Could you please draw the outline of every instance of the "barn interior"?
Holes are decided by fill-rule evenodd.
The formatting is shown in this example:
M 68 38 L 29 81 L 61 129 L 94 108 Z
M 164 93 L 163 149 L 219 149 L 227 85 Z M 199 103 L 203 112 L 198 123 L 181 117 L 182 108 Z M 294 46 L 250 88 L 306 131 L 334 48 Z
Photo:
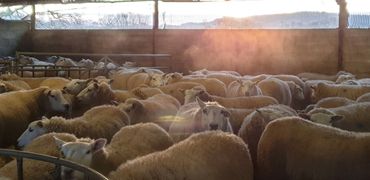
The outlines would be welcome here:
M 370 11 L 366 8 L 370 3 L 366 1 L 350 0 L 317 0 L 300 2 L 292 0 L 127 0 L 0 0 L 0 122 L 0 163 L 0 178 L 19 179 L 81 179 L 88 177 L 95 179 L 328 179 L 370 179 L 369 164 L 366 160 L 370 139 L 370 124 L 370 29 Z M 121 162 L 109 171 L 105 168 L 112 165 L 108 158 L 102 161 L 101 167 L 94 166 L 91 159 L 96 153 L 116 151 L 112 142 L 123 143 L 118 140 L 120 128 L 112 132 L 117 132 L 116 136 L 86 136 L 81 129 L 81 134 L 60 130 L 53 130 L 57 133 L 67 132 L 73 135 L 46 135 L 45 123 L 61 117 L 78 121 L 87 117 L 87 112 L 96 111 L 103 117 L 106 103 L 117 113 L 126 114 L 117 119 L 125 122 L 118 126 L 130 126 L 148 131 L 152 128 L 161 128 L 172 140 L 171 145 L 134 156 L 132 164 Z M 189 148 L 186 143 L 179 144 L 170 132 L 185 130 L 178 118 L 188 103 L 193 103 L 194 111 L 203 110 L 204 116 L 210 115 L 204 109 L 208 108 L 230 119 L 229 125 L 213 125 L 218 118 L 214 116 L 203 129 L 193 123 L 192 136 L 180 137 L 181 141 L 200 143 L 202 137 L 236 147 L 240 140 L 247 149 L 249 155 L 225 155 L 231 162 L 200 160 L 210 166 L 201 172 L 188 173 L 188 167 L 182 175 L 176 174 L 179 167 L 170 170 L 173 174 L 165 172 L 168 159 L 162 155 L 174 153 L 176 149 Z M 293 139 L 288 135 L 273 135 L 278 126 L 287 126 L 288 131 L 317 125 L 318 127 L 297 133 L 317 134 L 305 152 L 290 150 L 269 142 L 274 140 L 286 143 L 305 141 L 301 139 Z M 37 103 L 39 114 L 26 110 L 27 117 L 15 117 L 16 109 L 28 109 L 31 105 L 13 100 L 11 96 L 23 97 L 23 93 L 39 92 L 41 88 L 45 92 L 34 99 L 44 96 L 48 99 Z M 322 166 L 314 163 L 324 157 L 311 153 L 319 143 L 341 148 L 356 144 L 347 154 L 354 153 L 341 159 L 339 154 L 331 154 Z M 71 158 L 64 146 L 83 137 L 89 137 L 90 141 L 78 141 L 89 145 L 89 163 Z M 164 162 L 162 167 L 138 164 L 151 158 L 158 158 Z M 34 148 L 43 144 L 34 138 L 43 134 L 52 147 Z M 71 59 L 75 64 L 47 64 L 54 55 L 55 61 Z M 96 97 L 105 86 L 113 93 L 108 97 Z M 92 60 L 92 67 L 82 67 L 78 64 L 83 58 Z M 48 161 L 34 165 L 45 174 L 36 174 L 31 170 L 36 160 Z M 178 158 L 181 163 L 196 167 L 201 165 Z M 146 109 L 136 116 L 131 108 L 138 107 Z M 213 134 L 209 130 L 219 130 L 235 135 Z M 72 84 L 86 85 L 76 93 Z M 151 104 L 166 104 L 156 111 L 146 106 L 160 106 Z M 142 122 L 160 125 L 153 127 L 139 126 Z M 343 165 L 335 168 L 324 167 L 339 163 Z M 282 154 L 273 153 L 274 148 L 280 148 Z M 223 163 L 224 168 L 209 165 Z M 293 120 L 307 120 L 296 125 Z M 332 141 L 344 142 L 344 138 L 350 139 L 339 145 Z M 148 168 L 147 173 L 134 170 Z M 291 164 L 281 156 L 293 159 Z M 356 169 L 352 172 L 342 170 L 347 168 Z M 220 136 L 231 138 L 224 142 Z M 238 157 L 245 160 L 238 165 Z M 23 122 L 8 121 L 12 118 L 16 119 Z M 171 97 L 158 97 L 159 93 Z M 271 83 L 279 87 L 271 89 Z M 223 108 L 219 113 L 215 106 Z M 151 144 L 139 138 L 135 140 Z M 168 86 L 180 82 L 185 84 Z M 298 162 L 300 158 L 309 162 Z M 144 117 L 145 112 L 152 116 Z M 7 135 L 13 130 L 18 132 Z M 250 138 L 258 135 L 257 140 Z M 150 153 L 149 157 L 140 157 Z M 287 97 L 285 89 L 290 92 Z M 130 133 L 128 129 L 122 133 Z M 137 100 L 140 105 L 134 105 Z

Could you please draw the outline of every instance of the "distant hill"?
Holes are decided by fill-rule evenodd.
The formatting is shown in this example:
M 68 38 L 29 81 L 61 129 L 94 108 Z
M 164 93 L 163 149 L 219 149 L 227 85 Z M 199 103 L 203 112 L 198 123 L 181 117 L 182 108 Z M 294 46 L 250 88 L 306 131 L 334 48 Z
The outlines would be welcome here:
M 282 14 L 266 15 L 254 16 L 243 18 L 239 18 L 225 17 L 216 19 L 212 21 L 207 22 L 195 23 L 185 23 L 178 26 L 169 25 L 165 28 L 184 29 L 191 29 L 214 28 L 261 28 L 284 29 L 300 29 L 323 28 L 338 28 L 338 14 L 334 13 L 316 12 L 299 12 L 297 13 Z M 357 28 L 370 28 L 370 15 L 352 15 L 349 19 L 350 27 Z

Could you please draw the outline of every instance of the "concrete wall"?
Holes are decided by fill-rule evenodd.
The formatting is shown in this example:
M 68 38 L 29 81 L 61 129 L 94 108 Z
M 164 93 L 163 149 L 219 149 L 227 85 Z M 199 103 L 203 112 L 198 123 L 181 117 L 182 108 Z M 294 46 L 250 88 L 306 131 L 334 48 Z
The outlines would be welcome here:
M 10 56 L 15 54 L 15 51 L 20 43 L 20 41 L 25 33 L 29 30 L 29 23 L 22 21 L 4 21 L 0 20 L 0 56 Z
M 183 72 L 203 68 L 218 70 L 235 70 L 244 74 L 274 73 L 289 73 L 293 74 L 305 71 L 307 72 L 333 73 L 337 71 L 337 58 L 338 35 L 336 30 L 159 30 L 155 31 L 155 39 L 153 43 L 153 30 L 73 30 L 71 31 L 36 31 L 28 34 L 24 39 L 25 45 L 20 49 L 41 52 L 78 52 L 101 53 L 168 53 L 172 55 L 172 60 L 170 64 L 173 70 Z M 350 30 L 346 32 L 345 51 L 345 68 L 355 73 L 366 73 L 370 66 L 370 30 Z

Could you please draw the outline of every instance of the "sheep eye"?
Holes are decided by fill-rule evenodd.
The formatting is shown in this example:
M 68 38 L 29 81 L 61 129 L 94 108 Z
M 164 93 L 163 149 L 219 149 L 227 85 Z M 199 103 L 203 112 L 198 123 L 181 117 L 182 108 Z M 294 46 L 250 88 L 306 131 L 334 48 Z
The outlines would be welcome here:
M 33 132 L 33 129 L 29 128 L 28 130 L 29 132 Z
M 85 152 L 87 153 L 85 154 L 88 154 L 92 151 L 89 150 Z
M 61 151 L 61 157 L 64 158 L 65 158 L 65 153 L 64 155 L 63 151 Z
M 205 115 L 206 114 L 208 113 L 207 109 L 203 109 L 202 111 Z
M 55 98 L 55 95 L 50 95 L 50 97 Z

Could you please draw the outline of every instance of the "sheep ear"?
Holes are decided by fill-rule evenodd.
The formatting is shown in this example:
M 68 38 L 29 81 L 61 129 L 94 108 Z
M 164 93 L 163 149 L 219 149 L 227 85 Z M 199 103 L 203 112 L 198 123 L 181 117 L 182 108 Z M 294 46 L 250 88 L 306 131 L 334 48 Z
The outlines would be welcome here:
M 198 97 L 196 97 L 196 100 L 199 105 L 201 108 L 202 109 L 207 105 Z
M 143 104 L 139 101 L 135 100 L 132 104 L 132 109 L 135 110 L 141 109 L 143 106 Z
M 43 117 L 40 119 L 44 120 L 49 119 L 45 116 L 41 116 Z
M 48 89 L 44 91 L 44 93 L 46 96 L 50 96 L 51 94 L 51 90 Z
M 39 127 L 42 128 L 44 126 L 42 122 L 43 121 L 39 121 L 35 124 Z
M 98 83 L 98 80 L 96 79 L 91 80 L 95 83 Z
M 254 110 L 265 120 L 265 116 L 264 112 L 259 109 Z
M 114 100 L 112 100 L 111 99 L 110 104 L 117 106 L 119 105 L 119 102 Z
M 178 90 L 182 95 L 185 95 L 185 91 L 187 90 L 180 88 L 176 90 Z
M 231 115 L 231 113 L 227 110 L 221 110 L 221 114 L 225 117 L 230 117 Z
M 309 115 L 306 113 L 298 113 L 299 117 L 303 118 L 307 120 L 310 120 L 311 119 L 310 115 Z
M 108 84 L 112 84 L 114 81 L 113 79 L 109 79 Z
M 93 154 L 94 153 L 98 151 L 103 149 L 107 141 L 105 138 L 100 138 L 96 140 L 91 144 L 91 148 Z
M 99 85 L 96 83 L 94 83 L 94 88 L 97 89 L 99 88 Z
M 240 77 L 238 80 L 237 78 L 237 82 L 241 84 L 243 83 L 243 81 Z
M 55 143 L 59 150 L 60 150 L 65 143 L 64 141 L 54 136 L 53 136 Z
M 343 120 L 344 116 L 340 115 L 334 115 L 330 117 L 330 121 L 329 121 L 331 124 L 339 121 Z

